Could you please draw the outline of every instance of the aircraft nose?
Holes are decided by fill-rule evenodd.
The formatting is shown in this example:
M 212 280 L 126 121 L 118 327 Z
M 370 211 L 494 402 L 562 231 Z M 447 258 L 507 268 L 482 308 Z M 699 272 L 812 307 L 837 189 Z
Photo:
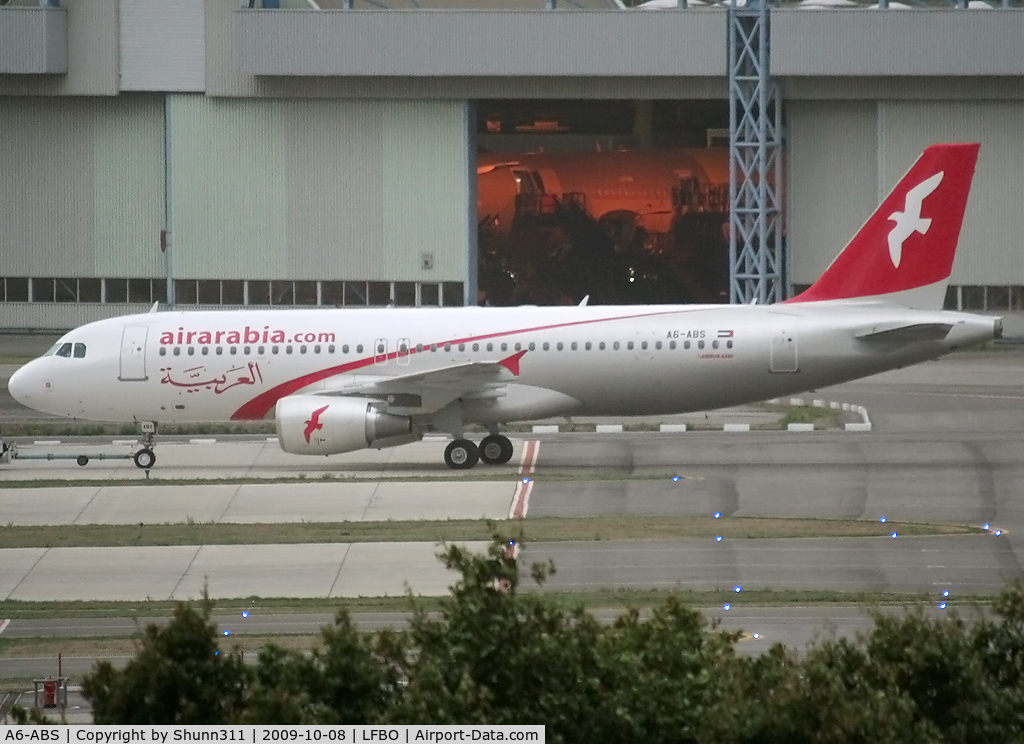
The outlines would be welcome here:
M 8 382 L 8 389 L 12 397 L 21 404 L 29 407 L 33 407 L 33 399 L 38 391 L 33 390 L 32 375 L 29 370 L 30 364 L 23 366 L 14 372 Z

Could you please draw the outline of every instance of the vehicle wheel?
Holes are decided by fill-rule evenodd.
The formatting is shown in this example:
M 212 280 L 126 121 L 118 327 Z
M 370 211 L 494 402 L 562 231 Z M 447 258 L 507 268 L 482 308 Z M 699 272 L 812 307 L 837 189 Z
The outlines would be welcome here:
M 447 446 L 444 455 L 445 462 L 451 469 L 468 469 L 473 467 L 479 460 L 480 454 L 476 445 L 468 440 L 460 439 L 452 442 Z
M 480 458 L 485 464 L 492 465 L 498 465 L 507 463 L 512 457 L 514 450 L 513 445 L 507 437 L 499 434 L 495 434 L 487 437 L 482 440 L 479 446 Z
M 87 465 L 89 461 L 88 457 L 84 455 L 79 455 L 76 461 L 78 465 L 83 467 Z
M 136 452 L 133 459 L 137 467 L 143 469 L 147 469 L 152 468 L 155 463 L 156 459 L 155 455 L 151 449 L 143 448 Z

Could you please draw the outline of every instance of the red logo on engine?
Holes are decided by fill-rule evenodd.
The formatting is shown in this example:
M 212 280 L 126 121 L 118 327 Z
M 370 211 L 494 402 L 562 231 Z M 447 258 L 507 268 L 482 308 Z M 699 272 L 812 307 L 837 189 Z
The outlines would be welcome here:
M 314 431 L 322 429 L 323 425 L 319 420 L 320 415 L 330 406 L 326 405 L 312 412 L 310 419 L 305 422 L 306 426 L 304 432 L 305 439 L 307 443 L 310 443 L 310 437 Z

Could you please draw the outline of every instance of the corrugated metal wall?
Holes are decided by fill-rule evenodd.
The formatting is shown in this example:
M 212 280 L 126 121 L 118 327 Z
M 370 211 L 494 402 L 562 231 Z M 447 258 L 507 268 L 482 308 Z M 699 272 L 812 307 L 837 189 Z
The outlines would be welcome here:
M 1020 143 L 1020 123 L 1024 118 L 1024 101 L 879 101 L 845 102 L 793 101 L 787 105 L 790 133 L 787 139 L 789 197 L 788 241 L 792 283 L 807 284 L 815 280 L 927 146 L 937 142 L 980 142 L 982 147 L 950 283 L 965 285 L 1024 285 L 1024 238 L 1024 214 L 1017 185 L 1024 170 L 1024 150 Z
M 203 0 L 121 0 L 119 17 L 120 71 L 120 86 L 123 91 L 152 91 L 201 92 L 205 89 L 205 13 Z
M 470 165 L 469 160 L 466 103 L 458 101 L 384 102 L 383 151 L 383 173 L 384 242 L 377 263 L 382 279 L 429 281 L 462 279 L 469 245 L 467 225 L 475 221 L 475 215 L 468 214 Z M 421 270 L 420 262 L 423 252 L 432 255 L 433 269 Z
M 125 96 L 118 99 L 94 98 L 30 98 L 0 97 L 0 131 L 4 131 L 4 146 L 0 148 L 0 192 L 9 196 L 6 209 L 0 210 L 0 273 L 5 276 L 98 276 L 150 277 L 159 265 L 157 236 L 163 220 L 161 122 L 159 98 L 148 96 Z
M 786 140 L 787 164 L 787 240 L 790 280 L 797 284 L 810 284 L 823 272 L 877 206 L 876 127 L 876 103 L 872 101 L 799 101 L 787 103 L 786 113 L 789 123 L 789 133 Z
M 201 95 L 180 94 L 171 97 L 172 165 L 173 183 L 172 226 L 177 278 L 240 278 L 267 279 L 287 277 L 286 238 L 286 112 L 295 102 L 209 99 Z
M 469 173 L 465 102 L 409 102 L 330 100 L 252 100 L 212 99 L 201 96 L 174 96 L 172 113 L 173 149 L 173 226 L 178 278 L 333 279 L 412 281 L 461 281 L 467 245 Z M 434 269 L 425 271 L 420 268 L 420 253 L 433 253 Z

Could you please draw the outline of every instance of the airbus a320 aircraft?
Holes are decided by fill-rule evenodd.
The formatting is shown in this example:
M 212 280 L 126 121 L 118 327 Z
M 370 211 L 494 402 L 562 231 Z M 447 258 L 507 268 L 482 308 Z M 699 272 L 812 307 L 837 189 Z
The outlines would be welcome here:
M 508 422 L 566 415 L 666 415 L 736 405 L 834 384 L 932 358 L 1001 336 L 1001 319 L 941 310 L 979 149 L 977 143 L 930 146 L 817 282 L 794 299 L 770 306 L 722 306 L 554 307 L 342 310 L 338 309 L 156 312 L 94 322 L 67 333 L 47 354 L 18 370 L 8 383 L 13 398 L 34 409 L 77 419 L 141 423 L 251 421 L 275 416 L 280 445 L 289 454 L 325 455 L 417 442 L 429 430 L 453 436 L 443 455 L 448 466 L 459 469 L 510 461 L 514 446 L 498 430 Z M 151 432 L 133 458 L 140 468 L 155 464 Z M 464 426 L 479 423 L 491 432 L 478 445 L 464 438 Z

